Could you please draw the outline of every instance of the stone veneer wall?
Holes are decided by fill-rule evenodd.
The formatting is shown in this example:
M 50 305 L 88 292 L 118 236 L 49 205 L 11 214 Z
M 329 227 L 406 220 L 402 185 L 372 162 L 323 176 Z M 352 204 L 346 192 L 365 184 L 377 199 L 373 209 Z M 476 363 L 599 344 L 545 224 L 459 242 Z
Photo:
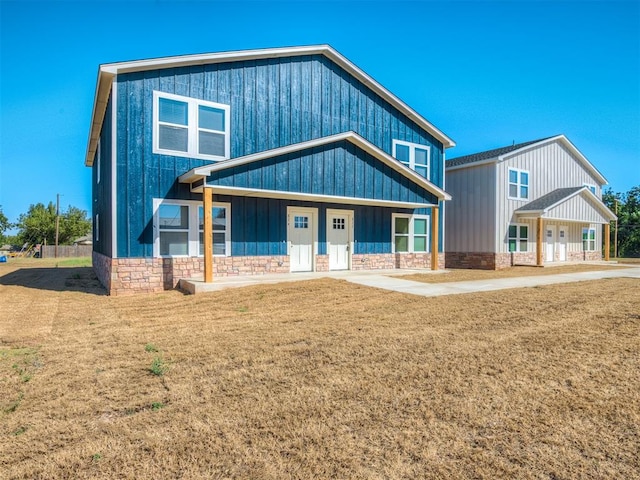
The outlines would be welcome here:
M 536 266 L 536 252 L 510 253 L 501 253 L 497 254 L 482 252 L 446 252 L 446 268 L 464 268 L 494 270 L 498 270 L 508 268 L 512 266 L 519 265 Z M 583 252 L 584 251 L 574 252 L 567 252 L 567 261 L 571 262 L 588 261 L 598 261 L 602 259 L 601 253 L 597 251 Z M 560 263 L 558 253 L 557 251 L 555 261 Z M 550 262 L 545 262 L 543 257 L 543 265 Z
M 468 253 L 464 252 L 446 252 L 445 257 L 445 262 L 446 268 L 478 269 L 494 270 L 496 268 L 495 263 L 495 254 L 486 252 L 472 252 Z
M 93 251 L 93 267 L 97 277 L 110 295 L 118 295 L 140 293 L 153 293 L 175 288 L 179 280 L 204 276 L 204 261 L 202 257 L 158 258 L 119 258 L 113 259 Z M 259 275 L 273 273 L 290 273 L 289 256 L 245 256 L 243 257 L 214 257 L 214 277 L 221 277 L 243 275 Z M 430 254 L 373 254 L 369 255 L 353 255 L 352 270 L 386 269 L 403 268 L 430 268 Z M 316 255 L 316 271 L 329 271 L 329 255 Z M 445 269 L 445 255 L 440 253 L 438 257 L 439 269 Z

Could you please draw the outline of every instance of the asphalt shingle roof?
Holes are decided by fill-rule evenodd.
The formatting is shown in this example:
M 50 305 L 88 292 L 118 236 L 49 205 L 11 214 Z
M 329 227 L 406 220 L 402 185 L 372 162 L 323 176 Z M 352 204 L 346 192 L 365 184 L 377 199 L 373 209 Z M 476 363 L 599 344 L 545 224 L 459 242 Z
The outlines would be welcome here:
M 560 188 L 540 197 L 521 207 L 515 210 L 516 212 L 533 211 L 538 211 L 543 210 L 561 201 L 585 187 L 581 186 L 582 187 L 576 187 Z
M 540 139 L 521 143 L 477 153 L 450 159 L 446 161 L 446 166 L 450 167 L 473 163 L 494 158 L 506 154 L 532 144 L 534 144 L 554 137 L 547 137 Z

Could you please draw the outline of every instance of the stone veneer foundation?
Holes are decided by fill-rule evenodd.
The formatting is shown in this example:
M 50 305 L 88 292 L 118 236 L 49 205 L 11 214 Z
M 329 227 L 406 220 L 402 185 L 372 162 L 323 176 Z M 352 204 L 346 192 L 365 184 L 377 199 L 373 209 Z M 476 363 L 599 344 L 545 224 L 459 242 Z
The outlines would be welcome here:
M 512 253 L 501 253 L 497 254 L 485 252 L 446 252 L 446 268 L 460 268 L 494 270 L 499 270 L 518 265 L 536 266 L 536 252 Z M 574 252 L 567 252 L 567 262 L 592 261 L 597 261 L 602 260 L 602 256 L 599 251 L 583 252 L 584 251 Z M 557 251 L 554 263 L 561 263 Z M 543 260 L 543 265 L 550 263 Z
M 156 258 L 119 258 L 113 259 L 93 251 L 92 257 L 94 270 L 98 279 L 111 295 L 119 295 L 139 293 L 152 293 L 176 288 L 179 280 L 204 276 L 204 259 L 200 257 Z M 214 257 L 214 277 L 222 277 L 244 275 L 258 275 L 274 273 L 290 273 L 289 256 L 244 256 L 242 257 Z M 430 254 L 366 254 L 368 255 L 352 255 L 352 270 L 430 268 Z M 321 272 L 329 270 L 329 255 L 317 255 L 315 270 Z M 445 265 L 445 255 L 441 252 L 438 256 L 438 268 L 443 269 Z

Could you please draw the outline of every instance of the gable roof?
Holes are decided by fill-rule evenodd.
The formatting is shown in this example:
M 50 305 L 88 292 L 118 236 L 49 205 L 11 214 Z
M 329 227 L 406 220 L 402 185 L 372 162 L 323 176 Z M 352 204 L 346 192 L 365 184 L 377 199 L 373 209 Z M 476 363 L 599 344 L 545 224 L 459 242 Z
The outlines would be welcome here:
M 445 170 L 455 170 L 484 164 L 501 162 L 520 153 L 552 143 L 557 142 L 565 146 L 578 161 L 603 185 L 608 183 L 606 179 L 568 139 L 564 134 L 554 136 L 513 145 L 450 159 L 446 161 Z
M 531 214 L 543 216 L 555 208 L 576 196 L 581 195 L 586 197 L 603 218 L 607 221 L 613 221 L 618 217 L 585 185 L 580 187 L 573 187 L 561 188 L 554 190 L 543 196 L 538 198 L 519 208 L 513 212 L 517 215 L 522 215 Z
M 353 131 L 333 135 L 244 156 L 218 162 L 189 170 L 179 177 L 180 183 L 187 183 L 201 187 L 208 176 L 215 172 L 251 163 L 286 154 L 341 141 L 347 141 L 360 148 L 413 183 L 421 187 L 441 200 L 450 200 L 451 196 L 443 190 L 371 143 Z
M 323 55 L 341 67 L 396 108 L 442 143 L 445 149 L 455 146 L 455 142 L 414 110 L 367 74 L 330 46 L 326 45 L 319 45 L 262 49 L 222 52 L 205 54 L 178 56 L 105 64 L 100 65 L 98 75 L 85 162 L 86 167 L 92 165 L 113 81 L 118 74 L 187 66 L 273 58 L 292 57 L 318 54 Z

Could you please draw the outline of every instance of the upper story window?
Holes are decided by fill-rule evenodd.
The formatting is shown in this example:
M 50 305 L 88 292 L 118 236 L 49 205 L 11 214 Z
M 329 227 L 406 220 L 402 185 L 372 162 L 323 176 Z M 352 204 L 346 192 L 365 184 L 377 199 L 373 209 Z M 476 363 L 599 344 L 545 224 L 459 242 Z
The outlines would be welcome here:
M 524 170 L 510 168 L 508 172 L 509 178 L 509 191 L 508 196 L 512 199 L 529 199 L 529 172 Z
M 393 140 L 393 157 L 427 179 L 430 179 L 430 147 L 425 145 L 418 144 L 397 140 Z
M 231 107 L 222 104 L 154 91 L 154 127 L 153 152 L 163 154 L 213 160 L 220 160 L 230 158 L 229 113 Z
M 583 182 L 583 186 L 584 186 L 588 187 L 591 192 L 595 195 L 597 195 L 597 193 L 596 186 L 592 184 L 584 183 Z

